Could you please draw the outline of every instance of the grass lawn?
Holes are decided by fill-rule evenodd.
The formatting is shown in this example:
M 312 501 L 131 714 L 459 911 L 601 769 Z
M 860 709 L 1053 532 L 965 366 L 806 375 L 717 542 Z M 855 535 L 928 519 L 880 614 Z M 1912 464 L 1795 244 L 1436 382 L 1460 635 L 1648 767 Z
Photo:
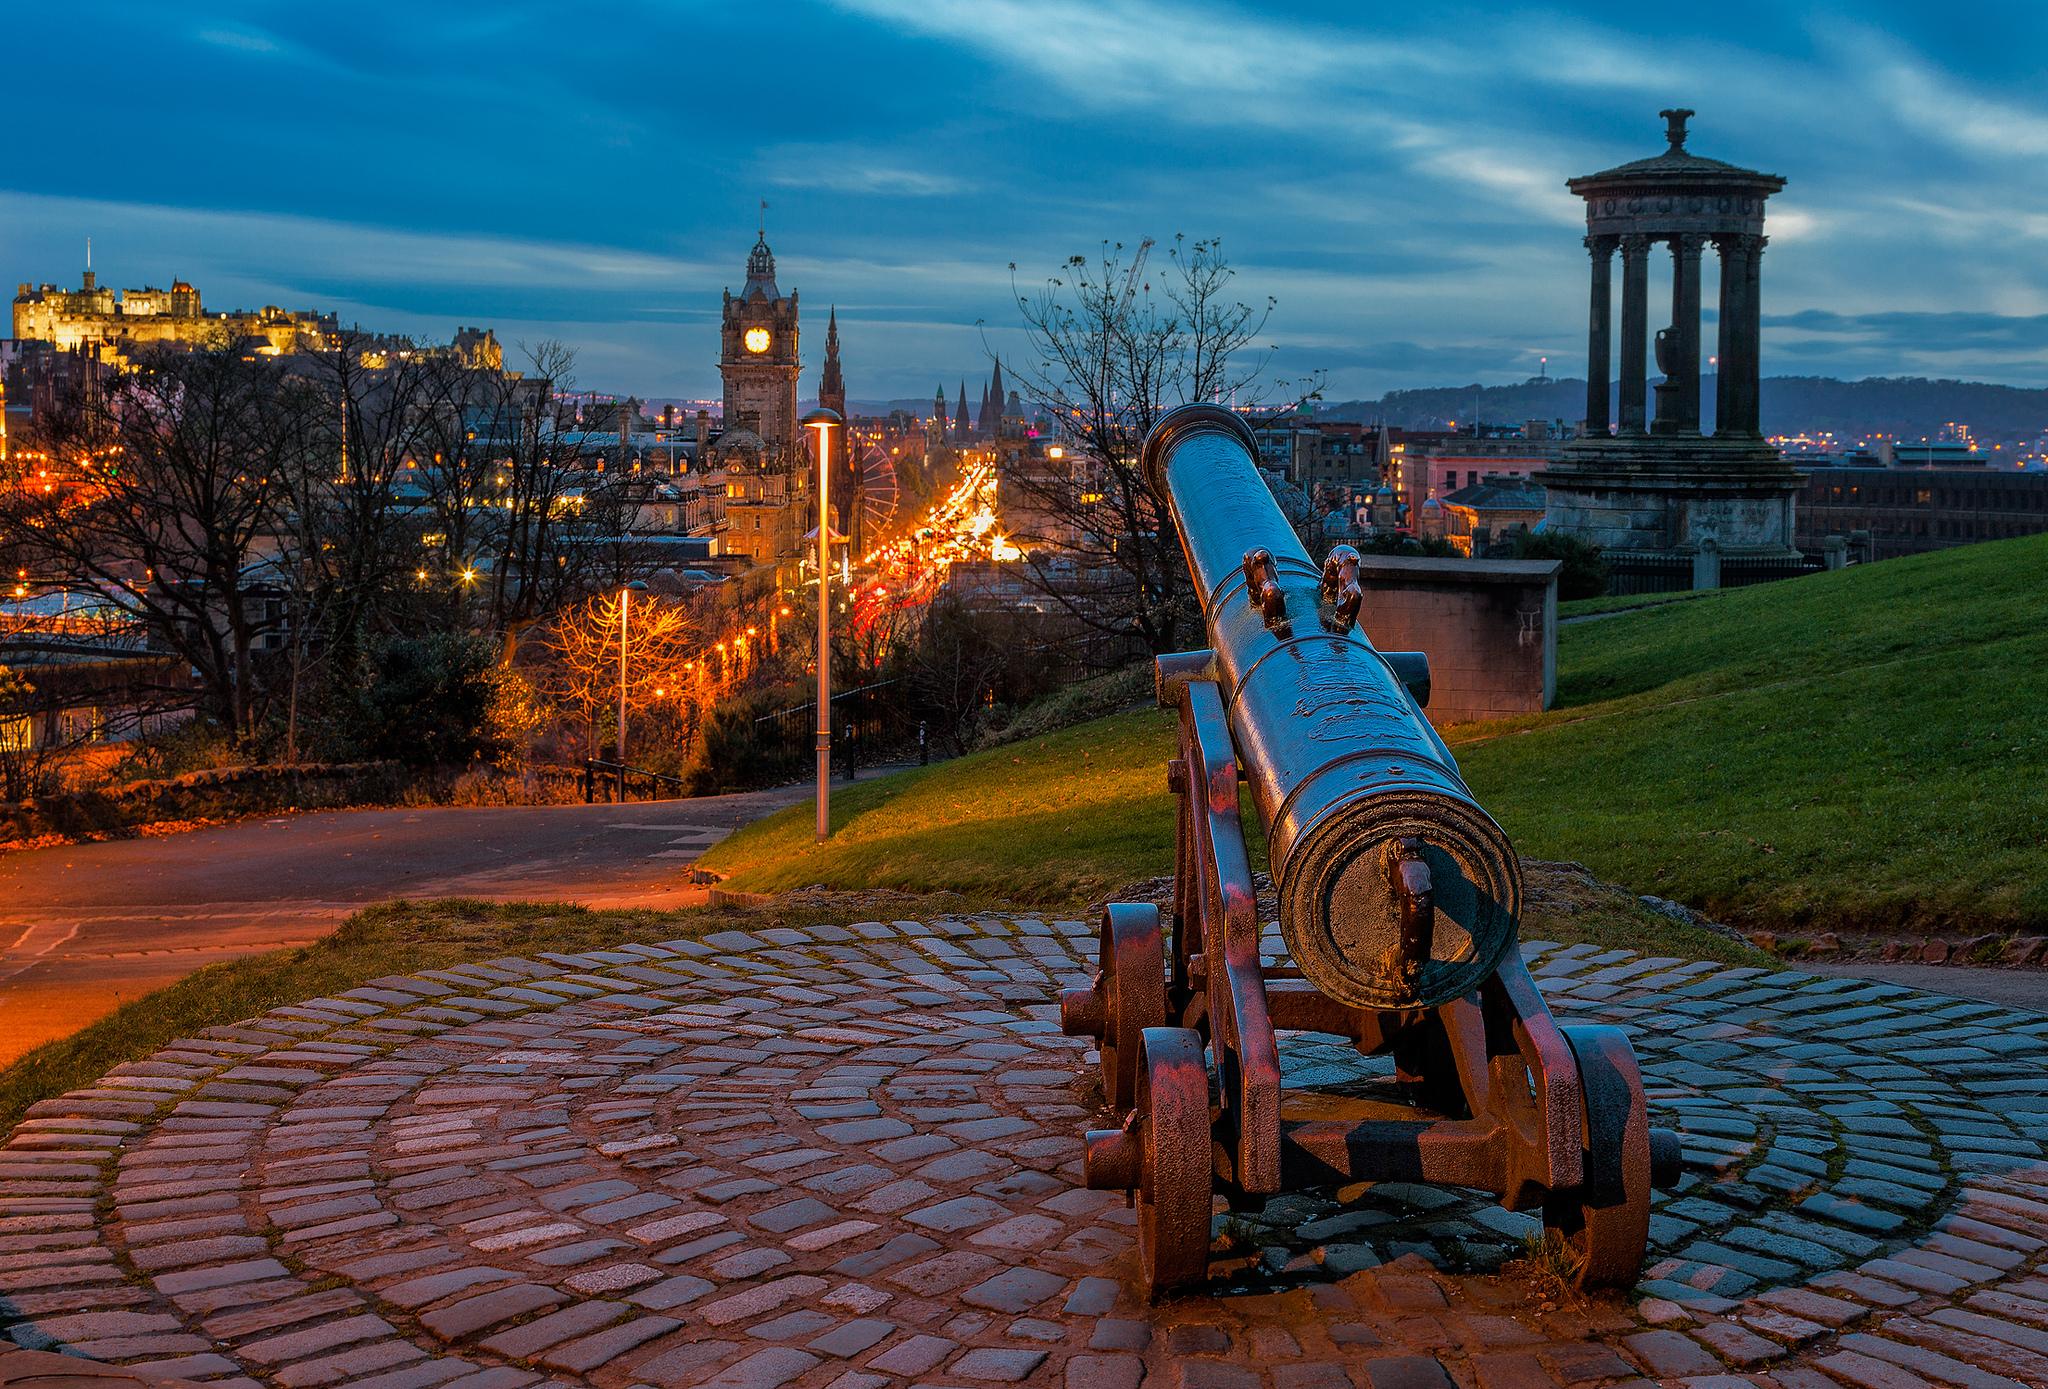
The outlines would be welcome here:
M 1743 924 L 1787 929 L 2048 929 L 2048 536 L 1980 546 L 1663 604 L 1560 630 L 1558 708 L 1541 715 L 1454 730 L 1451 739 L 1475 791 L 1532 858 L 1575 860 L 1632 891 L 1671 896 Z M 1173 821 L 1162 770 L 1173 740 L 1165 715 L 1141 711 L 870 784 L 837 795 L 833 841 L 812 845 L 807 808 L 783 813 L 724 840 L 702 862 L 732 875 L 734 887 L 766 891 L 811 884 L 1006 895 L 1012 902 L 1073 904 L 1171 868 Z M 1569 922 L 1530 920 L 1524 934 L 1569 934 Z
M 914 893 L 949 892 L 970 899 L 1077 913 L 1133 882 L 1172 871 L 1176 808 L 1164 785 L 1164 764 L 1176 745 L 1172 720 L 1160 711 L 1140 710 L 834 793 L 832 840 L 815 845 L 809 806 L 783 812 L 738 832 L 705 855 L 703 865 L 732 874 L 732 887 L 768 893 L 803 886 L 889 888 Z M 1739 944 L 1647 911 L 1629 895 L 1588 884 L 1567 871 L 1533 871 L 1524 939 L 1560 939 L 1751 963 L 1763 957 Z M 1256 821 L 1247 816 L 1247 839 L 1255 869 L 1266 866 Z
M 1708 591 L 1678 591 L 1661 593 L 1594 597 L 1560 602 L 1557 608 L 1561 619 L 1608 614 L 1694 600 L 1709 595 Z
M 1728 919 L 1785 930 L 2048 930 L 2048 616 L 2048 535 L 1948 551 L 1713 595 L 1563 629 L 1559 637 L 1559 709 L 1504 725 L 1474 725 L 1453 737 L 1470 783 L 1527 852 L 1578 860 L 1630 888 L 1678 898 Z

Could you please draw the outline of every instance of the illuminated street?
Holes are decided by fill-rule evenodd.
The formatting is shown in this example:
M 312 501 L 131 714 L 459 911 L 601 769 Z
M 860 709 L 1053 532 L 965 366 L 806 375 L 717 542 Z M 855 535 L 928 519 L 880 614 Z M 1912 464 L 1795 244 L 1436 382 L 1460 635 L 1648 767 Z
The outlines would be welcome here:
M 890 613 L 928 604 L 940 590 L 954 565 L 980 560 L 1015 561 L 1023 554 L 1003 533 L 997 511 L 998 476 L 994 462 L 981 455 L 963 456 L 960 479 L 907 536 L 872 550 L 862 558 L 863 576 L 856 591 L 855 626 L 866 631 Z

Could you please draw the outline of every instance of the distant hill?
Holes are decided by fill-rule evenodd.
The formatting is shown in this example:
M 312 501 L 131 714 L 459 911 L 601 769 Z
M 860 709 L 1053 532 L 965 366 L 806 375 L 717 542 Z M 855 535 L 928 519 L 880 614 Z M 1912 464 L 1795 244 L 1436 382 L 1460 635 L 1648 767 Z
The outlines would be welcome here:
M 1999 438 L 2036 434 L 2048 428 L 2048 391 L 1976 382 L 1900 377 L 1842 381 L 1831 377 L 1767 377 L 1762 384 L 1762 420 L 1767 433 L 1830 431 L 1845 435 L 1876 431 L 1914 438 L 1936 435 L 1949 421 L 1965 423 L 1981 436 Z M 1394 391 L 1376 401 L 1352 400 L 1326 407 L 1318 413 L 1328 419 L 1377 421 L 1404 428 L 1444 428 L 1452 421 L 1515 424 L 1532 419 L 1576 421 L 1584 414 L 1584 379 L 1561 378 L 1506 386 L 1473 385 Z M 1715 381 L 1709 376 L 1703 383 L 1703 408 L 1711 428 Z

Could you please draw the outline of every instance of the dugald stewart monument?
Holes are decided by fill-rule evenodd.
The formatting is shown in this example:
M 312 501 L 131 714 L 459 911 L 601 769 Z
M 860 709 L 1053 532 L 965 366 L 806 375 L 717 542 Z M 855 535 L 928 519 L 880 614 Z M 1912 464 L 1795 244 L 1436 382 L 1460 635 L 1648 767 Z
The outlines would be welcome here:
M 1591 274 L 1584 430 L 1543 473 L 1550 528 L 1617 552 L 1719 552 L 1778 558 L 1794 553 L 1795 511 L 1803 479 L 1760 430 L 1761 277 L 1766 201 L 1786 180 L 1695 154 L 1686 148 L 1691 109 L 1666 109 L 1668 148 L 1660 154 L 1568 181 L 1571 192 L 1584 200 Z M 1702 260 L 1710 252 L 1719 265 L 1714 426 L 1702 430 Z M 1650 338 L 1649 261 L 1653 251 L 1670 255 L 1670 321 Z M 1653 350 L 1657 374 L 1654 417 L 1649 407 L 1649 356 Z M 1613 290 L 1617 258 L 1620 282 L 1618 335 Z M 1618 360 L 1618 391 L 1609 387 Z
M 194 0 L 177 6 L 24 6 L 12 15 L 0 250 L 19 286 L 0 346 L 0 1389 L 2048 1389 L 2048 194 L 2047 12 L 1948 6 L 1554 7 L 799 0 L 760 6 L 285 6 Z

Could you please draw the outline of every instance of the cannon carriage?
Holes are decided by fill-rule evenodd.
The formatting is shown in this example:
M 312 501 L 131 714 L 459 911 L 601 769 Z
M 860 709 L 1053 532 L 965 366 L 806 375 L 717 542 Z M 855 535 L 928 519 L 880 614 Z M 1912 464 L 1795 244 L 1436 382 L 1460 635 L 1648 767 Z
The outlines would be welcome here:
M 1122 1124 L 1085 1135 L 1086 1184 L 1133 1195 L 1142 1275 L 1153 1296 L 1206 1279 L 1214 1196 L 1247 1208 L 1282 1190 L 1364 1181 L 1422 1181 L 1492 1191 L 1511 1210 L 1537 1209 L 1588 1285 L 1631 1284 L 1644 1262 L 1651 1189 L 1677 1179 L 1678 1138 L 1649 1126 L 1639 1068 L 1625 1033 L 1610 1026 L 1559 1026 L 1519 956 L 1520 866 L 1506 835 L 1476 802 L 1426 716 L 1427 660 L 1419 653 L 1379 653 L 1359 630 L 1358 553 L 1340 545 L 1320 569 L 1308 558 L 1256 469 L 1256 442 L 1240 418 L 1218 406 L 1191 405 L 1168 414 L 1145 441 L 1144 473 L 1177 524 L 1211 644 L 1158 661 L 1158 699 L 1179 714 L 1179 749 L 1166 779 L 1178 802 L 1178 844 L 1170 919 L 1150 904 L 1113 904 L 1105 910 L 1093 985 L 1062 995 L 1063 1029 L 1097 1039 L 1103 1089 Z M 1395 1063 L 1388 1083 L 1328 1092 L 1283 1087 L 1278 1032 L 1332 1033 Z M 1286 963 L 1261 958 L 1261 928 L 1240 809 L 1240 785 L 1250 788 L 1277 893 Z

